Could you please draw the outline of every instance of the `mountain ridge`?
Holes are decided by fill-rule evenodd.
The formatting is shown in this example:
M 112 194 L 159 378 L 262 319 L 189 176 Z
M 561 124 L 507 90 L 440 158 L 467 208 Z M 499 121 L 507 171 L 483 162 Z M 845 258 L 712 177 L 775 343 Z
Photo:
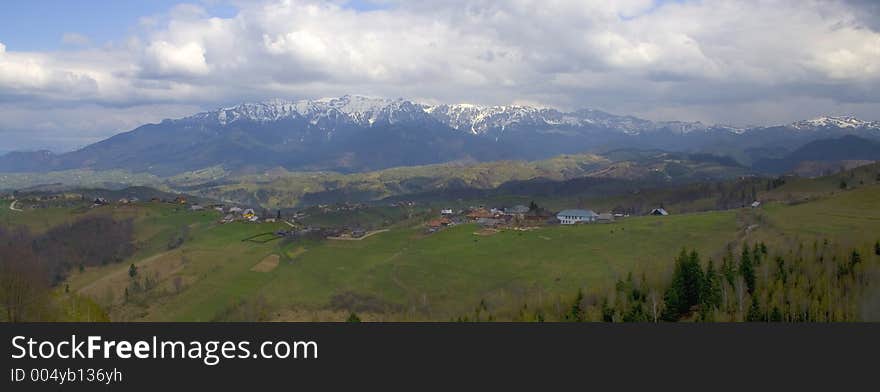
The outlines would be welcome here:
M 556 109 L 522 105 L 490 106 L 467 104 L 428 105 L 401 98 L 392 99 L 350 95 L 340 97 L 293 101 L 278 99 L 255 103 L 245 103 L 142 126 L 68 153 L 16 152 L 0 156 L 0 172 L 34 172 L 85 168 L 97 170 L 122 169 L 165 176 L 220 165 L 235 170 L 281 167 L 293 170 L 329 170 L 343 172 L 360 172 L 399 166 L 411 166 L 462 160 L 489 161 L 504 159 L 538 160 L 561 154 L 592 153 L 624 148 L 649 149 L 730 156 L 745 164 L 780 157 L 811 141 L 850 134 L 880 140 L 880 122 L 859 120 L 849 116 L 827 116 L 780 126 L 745 128 L 676 121 L 653 121 L 590 109 L 565 112 Z

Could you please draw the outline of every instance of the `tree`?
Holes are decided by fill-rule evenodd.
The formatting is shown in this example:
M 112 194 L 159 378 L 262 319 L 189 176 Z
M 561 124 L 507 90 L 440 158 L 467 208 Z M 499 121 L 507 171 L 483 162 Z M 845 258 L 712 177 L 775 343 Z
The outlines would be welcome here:
M 874 247 L 874 251 L 876 256 L 877 255 L 880 256 L 880 240 L 879 240 L 875 243 Z
M 346 322 L 353 323 L 361 322 L 361 320 L 357 315 L 355 312 L 351 312 L 349 316 L 346 321 Z
M 762 321 L 763 319 L 757 298 L 758 297 L 752 297 L 752 301 L 748 313 L 746 320 L 752 322 Z
M 281 212 L 282 211 L 278 210 L 277 211 L 276 219 L 279 220 L 281 220 L 282 219 Z
M 529 207 L 529 211 L 532 212 L 538 211 L 539 207 L 534 201 L 530 201 Z
M 701 303 L 701 299 L 705 283 L 705 279 L 700 262 L 699 256 L 694 250 L 689 254 L 683 248 L 676 261 L 672 282 L 664 296 L 664 300 L 666 309 L 664 313 L 664 319 L 668 321 L 673 321 L 678 319 L 683 315 L 690 311 L 690 308 Z
M 847 182 L 845 180 L 841 180 L 839 187 L 841 189 L 847 189 Z
M 6 312 L 6 322 L 42 321 L 41 309 L 49 302 L 49 274 L 30 245 L 32 238 L 27 230 L 22 228 L 14 232 L 7 232 L 4 227 L 0 226 L 0 307 Z
M 133 264 L 131 264 L 129 269 L 128 273 L 131 278 L 134 278 L 138 273 L 138 268 Z
M 740 275 L 744 278 L 749 294 L 754 292 L 756 281 L 756 274 L 748 246 L 744 244 L 741 256 L 739 270 Z
M 570 321 L 580 322 L 584 321 L 584 313 L 582 308 L 582 304 L 584 297 L 582 289 L 579 289 L 574 302 L 573 303 L 566 318 Z
M 705 279 L 704 290 L 702 296 L 702 301 L 703 311 L 707 312 L 721 305 L 721 281 L 720 277 L 715 270 L 713 261 L 709 259 L 705 275 Z

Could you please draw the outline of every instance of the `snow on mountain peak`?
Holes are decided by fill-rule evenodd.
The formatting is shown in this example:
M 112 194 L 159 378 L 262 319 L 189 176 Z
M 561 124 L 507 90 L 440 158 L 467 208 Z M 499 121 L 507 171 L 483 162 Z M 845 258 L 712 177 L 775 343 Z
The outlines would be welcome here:
M 197 114 L 188 118 L 200 120 L 215 121 L 224 126 L 243 120 L 262 123 L 283 120 L 300 120 L 329 129 L 339 124 L 350 124 L 368 127 L 378 123 L 394 124 L 399 122 L 420 121 L 437 121 L 454 129 L 476 135 L 491 133 L 496 136 L 513 127 L 524 126 L 539 129 L 578 128 L 585 127 L 600 130 L 610 130 L 632 135 L 657 131 L 665 131 L 680 134 L 695 132 L 726 132 L 740 134 L 748 129 L 716 125 L 708 125 L 698 122 L 666 121 L 655 122 L 631 116 L 620 116 L 592 109 L 564 112 L 555 109 L 521 105 L 487 106 L 467 103 L 430 105 L 412 102 L 401 98 L 391 99 L 358 95 L 345 95 L 340 97 L 293 101 L 281 99 L 275 99 L 257 103 L 245 103 L 211 112 Z M 813 130 L 825 128 L 846 128 L 851 129 L 880 128 L 880 121 L 863 121 L 851 116 L 827 116 L 793 123 L 788 127 L 799 130 Z
M 790 127 L 801 130 L 812 130 L 818 128 L 865 128 L 880 128 L 880 122 L 876 121 L 864 121 L 851 116 L 823 116 L 808 120 L 804 120 L 793 123 Z
M 328 118 L 354 123 L 360 125 L 371 125 L 378 121 L 384 120 L 390 123 L 413 118 L 414 113 L 423 112 L 419 106 L 402 99 L 390 99 L 353 95 L 345 95 L 341 97 L 293 101 L 281 99 L 276 99 L 255 103 L 244 103 L 231 107 L 223 108 L 213 112 L 201 113 L 190 118 L 207 119 L 214 118 L 222 125 L 227 125 L 238 121 L 245 120 L 256 122 L 270 122 L 288 119 L 305 119 L 314 124 Z

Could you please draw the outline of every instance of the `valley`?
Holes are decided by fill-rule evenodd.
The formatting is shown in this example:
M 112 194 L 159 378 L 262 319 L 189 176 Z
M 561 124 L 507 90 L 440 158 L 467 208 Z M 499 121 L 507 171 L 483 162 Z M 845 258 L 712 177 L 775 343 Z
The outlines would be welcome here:
M 56 297 L 93 302 L 112 321 L 226 321 L 247 320 L 286 321 L 345 320 L 353 312 L 366 321 L 448 321 L 470 313 L 478 303 L 495 320 L 516 320 L 520 305 L 550 309 L 567 306 L 568 297 L 578 289 L 597 294 L 613 291 L 614 282 L 631 273 L 648 277 L 649 284 L 659 284 L 670 276 L 676 256 L 684 247 L 719 261 L 729 249 L 760 242 L 776 249 L 791 249 L 830 239 L 837 246 L 867 249 L 865 257 L 873 264 L 880 258 L 869 253 L 880 229 L 880 185 L 876 180 L 878 165 L 872 165 L 814 180 L 791 178 L 773 189 L 758 189 L 756 199 L 764 202 L 758 207 L 694 210 L 695 200 L 665 198 L 669 216 L 627 216 L 610 223 L 568 226 L 539 224 L 524 231 L 512 225 L 485 232 L 478 224 L 466 221 L 430 234 L 425 223 L 439 215 L 439 207 L 417 203 L 404 214 L 387 215 L 375 224 L 383 230 L 357 241 L 340 241 L 317 236 L 282 238 L 264 243 L 245 240 L 254 236 L 291 229 L 287 223 L 219 223 L 222 214 L 212 210 L 194 211 L 179 205 L 148 201 L 122 206 L 113 204 L 91 209 L 63 207 L 30 209 L 27 202 L 17 203 L 23 211 L 10 210 L 8 200 L 0 213 L 0 220 L 7 228 L 23 224 L 37 231 L 84 216 L 106 214 L 134 222 L 136 251 L 127 260 L 75 270 L 54 289 Z M 309 210 L 311 222 L 349 227 L 360 218 L 351 219 L 352 212 Z M 613 205 L 627 205 L 625 196 L 580 198 L 583 207 L 608 212 Z M 564 198 L 538 198 L 538 204 L 556 210 L 572 204 Z M 186 227 L 182 242 L 172 248 L 170 243 Z M 388 208 L 364 206 L 359 214 L 377 214 L 371 210 Z M 468 200 L 461 204 L 496 203 L 490 200 Z M 656 193 L 670 195 L 677 193 L 674 187 Z M 733 193 L 738 193 L 735 181 L 726 183 Z M 726 197 L 723 191 L 706 197 L 713 199 Z M 310 219 L 291 219 L 298 226 Z M 853 184 L 842 189 L 841 180 Z M 683 184 L 680 192 L 691 194 Z M 132 264 L 137 272 L 129 275 Z

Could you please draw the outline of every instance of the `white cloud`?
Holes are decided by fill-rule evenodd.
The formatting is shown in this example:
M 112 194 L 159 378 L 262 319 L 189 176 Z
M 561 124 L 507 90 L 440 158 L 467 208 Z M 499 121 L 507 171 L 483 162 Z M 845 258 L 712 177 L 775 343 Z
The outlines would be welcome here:
M 210 70 L 205 58 L 205 50 L 202 45 L 196 42 L 190 42 L 180 45 L 176 45 L 168 41 L 153 41 L 146 49 L 147 61 L 151 68 L 160 75 L 206 75 Z
M 0 100 L 7 96 L 45 103 L 60 101 L 106 106 L 170 105 L 207 108 L 239 101 L 277 97 L 296 98 L 358 93 L 429 100 L 500 104 L 530 102 L 567 108 L 595 107 L 613 112 L 709 121 L 778 122 L 845 110 L 876 119 L 880 110 L 880 33 L 865 25 L 870 20 L 854 1 L 749 1 L 715 0 L 674 2 L 574 0 L 456 0 L 425 2 L 384 1 L 381 9 L 363 13 L 344 7 L 345 1 L 267 0 L 256 2 L 235 2 L 240 12 L 232 18 L 215 18 L 198 6 L 180 5 L 163 15 L 144 16 L 125 46 L 42 53 L 0 52 Z M 119 131 L 129 124 L 119 120 Z

